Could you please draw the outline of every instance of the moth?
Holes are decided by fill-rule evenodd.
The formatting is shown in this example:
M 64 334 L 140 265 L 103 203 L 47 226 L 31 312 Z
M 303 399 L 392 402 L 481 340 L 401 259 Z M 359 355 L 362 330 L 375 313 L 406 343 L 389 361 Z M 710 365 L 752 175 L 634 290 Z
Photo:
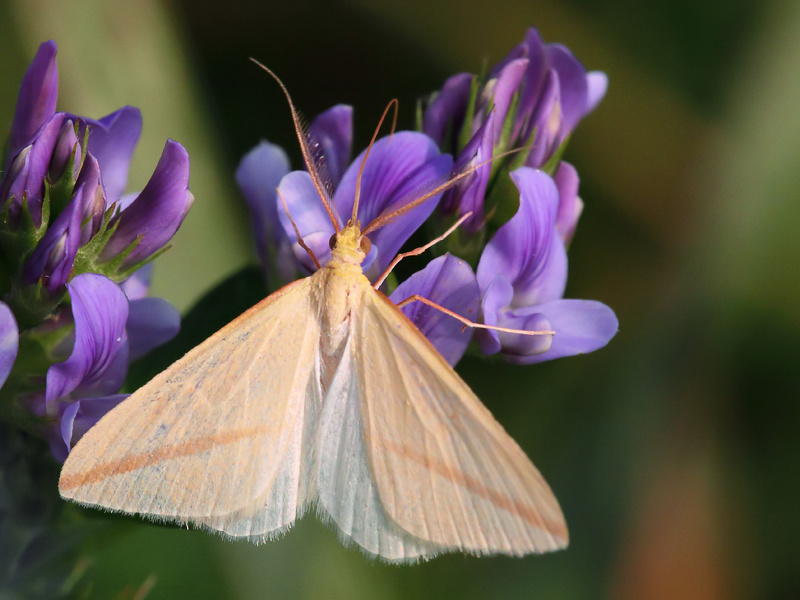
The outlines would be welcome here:
M 320 170 L 287 89 L 271 71 L 260 65 L 276 79 L 286 96 L 307 168 L 335 227 L 330 261 L 310 276 L 284 286 L 203 342 L 103 417 L 76 445 L 63 466 L 58 487 L 62 496 L 80 504 L 207 528 L 228 537 L 260 543 L 282 534 L 312 506 L 334 524 L 344 542 L 356 544 L 368 554 L 392 562 L 411 562 L 445 552 L 520 555 L 556 550 L 567 546 L 568 536 L 563 514 L 550 488 L 529 459 L 464 382 L 406 316 L 377 288 L 396 262 L 427 247 L 397 256 L 375 286 L 363 275 L 361 265 L 370 247 L 369 234 L 470 174 L 468 169 L 399 208 L 390 208 L 363 228 L 357 220 L 358 190 L 351 219 L 341 228 L 331 209 Z M 482 326 L 450 313 L 470 326 Z

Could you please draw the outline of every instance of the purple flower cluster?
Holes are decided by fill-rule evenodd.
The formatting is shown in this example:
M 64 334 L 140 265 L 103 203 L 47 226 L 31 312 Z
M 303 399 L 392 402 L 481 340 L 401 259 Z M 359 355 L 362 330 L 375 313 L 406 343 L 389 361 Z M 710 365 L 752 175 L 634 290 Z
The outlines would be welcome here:
M 395 304 L 417 294 L 472 320 L 509 329 L 556 332 L 548 335 L 527 335 L 484 330 L 479 333 L 480 349 L 486 354 L 501 353 L 508 361 L 524 364 L 592 351 L 605 345 L 617 331 L 618 323 L 613 311 L 599 302 L 563 299 L 567 275 L 567 248 L 582 210 L 576 169 L 559 159 L 565 143 L 578 122 L 599 103 L 605 92 L 606 76 L 599 72 L 588 73 L 564 46 L 543 44 L 535 29 L 529 30 L 523 43 L 492 69 L 482 86 L 473 75 L 461 74 L 450 78 L 426 106 L 419 132 L 399 132 L 376 141 L 364 169 L 358 217 L 364 226 L 386 209 L 400 207 L 432 181 L 446 180 L 448 176 L 481 164 L 457 186 L 434 197 L 369 235 L 373 246 L 364 263 L 365 274 L 374 282 L 409 238 L 426 220 L 441 230 L 459 216 L 472 212 L 461 232 L 479 243 L 449 245 L 450 251 L 406 279 L 389 294 Z M 307 171 L 290 171 L 288 158 L 280 148 L 264 141 L 243 158 L 237 172 L 238 183 L 251 208 L 258 250 L 273 284 L 286 282 L 315 269 L 306 251 L 298 244 L 289 214 L 304 240 L 323 265 L 330 255 L 328 242 L 334 230 Z M 327 160 L 325 166 L 333 192 L 332 205 L 342 224 L 350 214 L 354 202 L 356 181 L 364 152 L 348 165 L 352 147 L 352 109 L 338 105 L 314 119 L 308 135 Z M 413 302 L 402 309 L 452 365 L 462 357 L 473 335 L 457 321 L 428 306 Z M 504 200 L 490 182 L 509 175 L 518 192 L 519 209 L 511 219 L 495 227 L 486 216 Z M 490 159 L 510 150 L 519 150 L 499 162 Z
M 55 42 L 42 44 L 23 79 L 10 135 L 0 194 L 0 354 L 0 410 L 11 412 L 19 407 L 28 408 L 37 418 L 27 425 L 46 434 L 56 457 L 63 459 L 71 446 L 96 420 L 126 396 L 117 394 L 123 384 L 129 361 L 174 336 L 179 326 L 178 312 L 162 299 L 146 298 L 150 275 L 149 260 L 155 257 L 179 227 L 194 199 L 188 190 L 189 158 L 183 146 L 169 139 L 151 179 L 139 193 L 125 194 L 130 160 L 141 131 L 142 119 L 139 110 L 128 106 L 98 120 L 56 111 L 58 77 Z
M 476 77 L 468 73 L 457 74 L 447 80 L 440 91 L 431 98 L 423 114 L 422 130 L 433 138 L 442 149 L 455 154 L 457 170 L 479 164 L 510 150 L 517 149 L 521 152 L 511 161 L 514 165 L 543 169 L 554 175 L 559 189 L 562 218 L 571 220 L 573 229 L 583 205 L 577 195 L 578 174 L 570 164 L 559 161 L 565 142 L 580 121 L 600 103 L 607 89 L 607 76 L 601 72 L 588 72 L 566 47 L 558 44 L 544 44 L 535 28 L 530 28 L 523 41 L 490 70 L 487 80 L 481 86 Z M 468 232 L 475 233 L 485 226 L 487 200 L 491 200 L 490 180 L 503 163 L 494 162 L 484 165 L 472 174 L 467 182 L 448 192 L 439 208 L 443 214 L 472 212 L 473 216 L 464 225 Z

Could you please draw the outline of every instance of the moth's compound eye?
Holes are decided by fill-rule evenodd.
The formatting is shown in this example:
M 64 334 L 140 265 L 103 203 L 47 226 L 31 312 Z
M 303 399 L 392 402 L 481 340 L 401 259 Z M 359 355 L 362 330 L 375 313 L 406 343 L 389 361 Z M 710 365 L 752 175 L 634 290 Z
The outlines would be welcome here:
M 330 237 L 329 242 L 329 246 L 331 250 L 335 247 L 337 239 L 337 234 L 335 233 Z
M 368 254 L 371 248 L 371 242 L 368 237 L 362 236 L 360 241 L 359 248 L 364 255 Z

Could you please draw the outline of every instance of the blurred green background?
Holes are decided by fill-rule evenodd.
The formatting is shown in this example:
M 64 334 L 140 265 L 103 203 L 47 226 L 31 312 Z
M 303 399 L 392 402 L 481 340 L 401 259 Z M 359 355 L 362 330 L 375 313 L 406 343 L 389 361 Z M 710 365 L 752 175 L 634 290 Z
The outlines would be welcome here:
M 300 165 L 287 108 L 274 83 L 246 60 L 253 55 L 280 74 L 306 116 L 341 102 L 356 106 L 356 149 L 364 146 L 386 101 L 399 97 L 402 127 L 412 127 L 415 98 L 439 87 L 446 76 L 497 61 L 534 25 L 546 41 L 566 43 L 589 69 L 606 70 L 611 81 L 607 99 L 579 126 L 565 157 L 578 167 L 586 208 L 570 251 L 571 277 L 567 296 L 602 300 L 617 311 L 621 331 L 608 347 L 591 355 L 524 368 L 466 358 L 459 369 L 493 413 L 538 465 L 558 496 L 570 525 L 571 544 L 567 552 L 521 559 L 445 556 L 415 567 L 391 567 L 366 560 L 357 550 L 340 546 L 334 533 L 309 515 L 282 539 L 257 548 L 192 531 L 129 522 L 123 535 L 98 544 L 90 566 L 94 597 L 102 598 L 155 581 L 149 598 L 424 598 L 689 599 L 800 598 L 800 452 L 800 76 L 800 4 L 792 0 L 507 0 L 308 1 L 211 0 L 4 0 L 0 2 L 0 46 L 3 58 L 0 113 L 10 123 L 19 80 L 39 43 L 52 38 L 59 44 L 60 108 L 98 118 L 128 103 L 142 108 L 145 129 L 134 159 L 130 189 L 144 185 L 168 136 L 185 144 L 192 158 L 195 204 L 169 252 L 157 261 L 154 291 L 185 310 L 217 282 L 254 260 L 244 205 L 232 180 L 241 155 L 263 137 L 283 145 Z

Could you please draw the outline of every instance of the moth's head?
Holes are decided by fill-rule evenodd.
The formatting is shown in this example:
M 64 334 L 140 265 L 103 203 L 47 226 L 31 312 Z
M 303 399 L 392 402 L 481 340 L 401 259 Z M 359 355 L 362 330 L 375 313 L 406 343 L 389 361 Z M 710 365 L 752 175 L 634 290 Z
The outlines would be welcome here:
M 329 242 L 332 252 L 332 258 L 347 264 L 360 265 L 370 250 L 371 244 L 369 238 L 362 234 L 360 224 L 356 222 L 355 224 L 350 223 L 345 227 L 331 237 Z

